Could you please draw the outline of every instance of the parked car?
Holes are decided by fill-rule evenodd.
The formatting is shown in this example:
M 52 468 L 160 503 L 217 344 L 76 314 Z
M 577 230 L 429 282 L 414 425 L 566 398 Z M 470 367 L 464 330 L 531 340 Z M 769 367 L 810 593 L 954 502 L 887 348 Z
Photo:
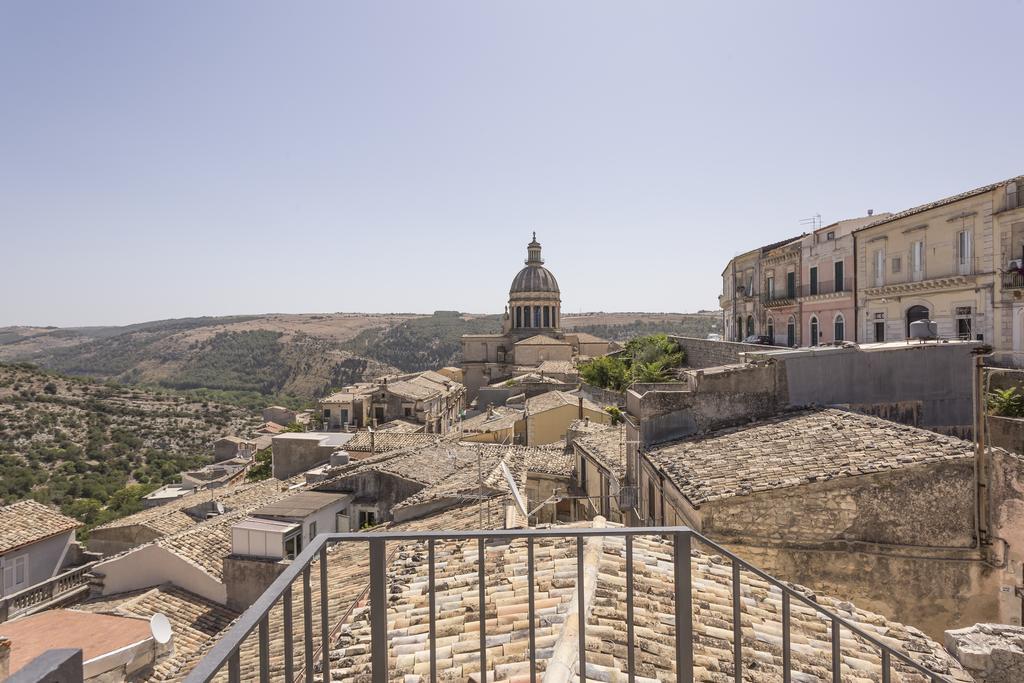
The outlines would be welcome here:
M 764 335 L 750 335 L 743 340 L 743 343 L 750 344 L 769 345 L 769 346 L 773 345 L 773 341 L 770 336 Z
M 722 338 L 720 334 L 714 333 L 709 333 L 706 338 L 707 340 L 714 341 L 722 341 Z

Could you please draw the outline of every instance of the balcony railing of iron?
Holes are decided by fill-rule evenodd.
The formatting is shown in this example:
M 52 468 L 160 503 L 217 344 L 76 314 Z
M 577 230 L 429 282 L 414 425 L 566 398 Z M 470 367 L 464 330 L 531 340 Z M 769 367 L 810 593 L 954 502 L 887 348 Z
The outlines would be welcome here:
M 29 613 L 86 586 L 89 580 L 88 573 L 97 562 L 90 562 L 57 575 L 43 582 L 4 597 L 0 599 L 0 622 Z
M 1002 274 L 1002 287 L 1005 289 L 1024 289 L 1024 271 L 1007 271 Z
M 800 296 L 802 297 L 845 292 L 853 294 L 854 285 L 853 277 L 846 277 L 839 281 L 832 280 L 826 281 L 820 281 L 816 283 L 807 283 L 800 286 Z M 838 281 L 839 287 L 835 287 Z
M 771 292 L 766 292 L 762 297 L 762 304 L 767 306 L 778 305 L 786 305 L 794 302 L 799 291 L 798 287 L 791 291 L 786 290 Z
M 300 580 L 303 594 L 304 662 L 299 663 L 307 683 L 315 681 L 311 563 L 318 557 L 320 588 L 320 680 L 325 683 L 332 681 L 330 666 L 331 637 L 339 628 L 330 626 L 327 593 L 328 578 L 327 547 L 339 543 L 364 543 L 368 545 L 371 678 L 375 683 L 389 681 L 387 542 L 427 543 L 430 681 L 437 680 L 437 617 L 435 569 L 435 542 L 452 540 L 477 541 L 480 672 L 488 672 L 485 542 L 527 539 L 527 562 L 530 680 L 537 681 L 534 539 L 543 538 L 572 538 L 576 540 L 579 670 L 586 681 L 586 601 L 584 597 L 584 539 L 591 537 L 623 537 L 625 541 L 627 666 L 629 682 L 634 680 L 636 669 L 636 641 L 634 629 L 634 594 L 633 539 L 638 536 L 656 536 L 673 539 L 674 644 L 677 682 L 693 683 L 694 677 L 693 579 L 690 560 L 693 540 L 732 562 L 731 599 L 732 606 L 733 664 L 736 682 L 743 681 L 743 660 L 741 580 L 743 571 L 751 573 L 781 591 L 783 681 L 790 682 L 792 673 L 791 606 L 794 600 L 817 613 L 831 627 L 831 681 L 841 683 L 841 629 L 846 628 L 856 639 L 869 644 L 880 653 L 882 682 L 889 683 L 894 660 L 934 683 L 947 682 L 951 679 L 930 670 L 854 624 L 688 527 L 639 527 L 518 529 L 475 531 L 340 533 L 318 535 L 234 624 L 190 672 L 184 683 L 208 683 L 227 665 L 229 682 L 238 683 L 241 679 L 240 649 L 248 636 L 258 630 L 259 681 L 270 681 L 269 612 L 280 600 L 283 604 L 284 681 L 295 681 L 294 622 L 292 611 L 292 585 Z

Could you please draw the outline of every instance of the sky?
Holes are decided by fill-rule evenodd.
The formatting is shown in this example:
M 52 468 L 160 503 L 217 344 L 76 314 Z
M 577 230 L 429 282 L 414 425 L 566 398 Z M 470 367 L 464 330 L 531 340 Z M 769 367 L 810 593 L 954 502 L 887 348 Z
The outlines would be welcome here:
M 4 0 L 0 5 L 0 325 L 113 325 L 176 317 L 283 312 L 500 312 L 533 230 L 562 289 L 563 311 L 689 311 L 717 307 L 722 269 L 736 253 L 803 232 L 801 220 L 820 213 L 824 224 L 867 213 L 898 210 L 1024 173 L 1024 61 L 1020 47 L 1024 5 L 1020 0 L 961 2 L 559 2 L 410 2 L 101 1 Z

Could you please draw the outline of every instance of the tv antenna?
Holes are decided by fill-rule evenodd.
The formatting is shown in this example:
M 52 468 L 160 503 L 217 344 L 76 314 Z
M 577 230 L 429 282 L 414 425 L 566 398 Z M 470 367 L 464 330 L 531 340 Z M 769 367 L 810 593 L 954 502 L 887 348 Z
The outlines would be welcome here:
M 820 228 L 821 226 L 821 214 L 816 214 L 808 218 L 802 219 L 798 222 L 805 227 L 809 227 L 812 232 Z

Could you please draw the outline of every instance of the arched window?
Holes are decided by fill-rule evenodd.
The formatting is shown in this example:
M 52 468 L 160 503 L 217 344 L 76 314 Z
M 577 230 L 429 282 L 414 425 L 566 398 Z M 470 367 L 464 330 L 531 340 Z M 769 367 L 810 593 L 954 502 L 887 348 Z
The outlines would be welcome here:
M 906 337 L 910 338 L 910 323 L 920 320 L 927 320 L 930 316 L 929 310 L 927 307 L 920 305 L 915 305 L 908 308 L 906 314 Z
M 834 341 L 843 341 L 845 338 L 845 320 L 843 315 L 840 313 L 836 315 L 834 322 Z
M 747 316 L 746 331 L 747 336 L 755 335 L 755 329 L 754 318 L 751 316 Z
M 810 320 L 810 329 L 809 346 L 815 346 L 818 344 L 819 336 L 819 324 L 817 316 L 812 316 Z
M 522 328 L 522 306 L 515 306 L 515 328 Z

